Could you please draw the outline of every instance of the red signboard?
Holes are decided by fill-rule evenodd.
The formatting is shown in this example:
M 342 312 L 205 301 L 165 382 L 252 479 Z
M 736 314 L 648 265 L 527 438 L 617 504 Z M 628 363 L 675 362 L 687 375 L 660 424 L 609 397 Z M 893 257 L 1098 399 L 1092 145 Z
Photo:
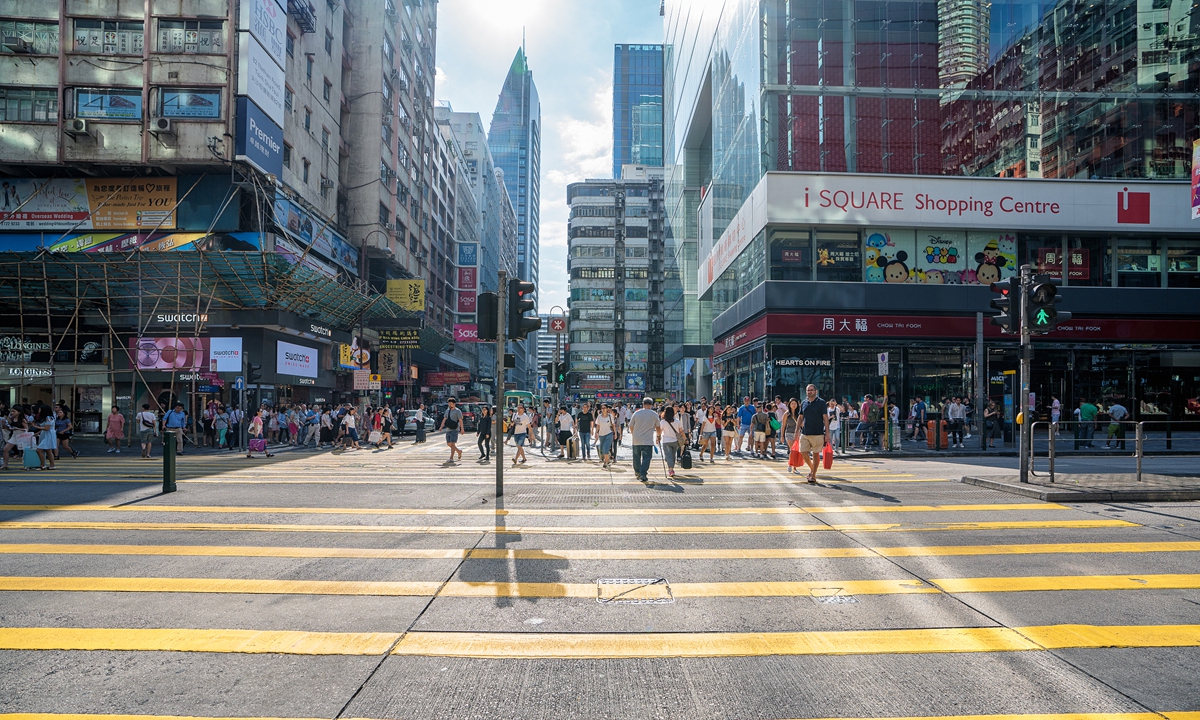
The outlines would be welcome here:
M 478 337 L 477 324 L 454 324 L 453 329 L 455 342 L 471 342 L 469 343 L 479 342 Z
M 567 333 L 567 322 L 566 318 L 558 317 L 549 318 L 549 332 L 554 333 Z
M 475 313 L 477 304 L 476 295 L 476 291 L 458 291 L 457 311 L 460 313 Z
M 454 371 L 452 372 L 431 372 L 426 374 L 426 382 L 428 386 L 435 387 L 443 387 L 449 385 L 462 384 L 466 384 L 470 382 L 470 373 L 465 371 Z
M 1090 249 L 1069 249 L 1065 255 L 1068 265 L 1069 280 L 1085 280 L 1090 279 Z M 1062 267 L 1064 255 L 1060 248 L 1039 248 L 1039 255 L 1038 272 L 1060 279 L 1062 278 Z
M 458 270 L 458 288 L 461 290 L 475 290 L 477 287 L 477 268 L 473 267 L 460 267 Z
M 767 335 L 786 336 L 827 337 L 839 343 L 851 337 L 867 340 L 886 338 L 974 339 L 976 322 L 974 317 L 904 316 L 880 316 L 861 314 L 832 313 L 828 314 L 771 314 L 718 339 L 714 346 L 714 356 L 724 355 Z M 1059 325 L 1055 332 L 1039 337 L 1036 342 L 1077 341 L 1157 342 L 1193 342 L 1200 337 L 1200 320 L 1136 319 L 1074 319 Z M 1004 337 L 997 326 L 985 322 L 984 333 L 990 340 Z

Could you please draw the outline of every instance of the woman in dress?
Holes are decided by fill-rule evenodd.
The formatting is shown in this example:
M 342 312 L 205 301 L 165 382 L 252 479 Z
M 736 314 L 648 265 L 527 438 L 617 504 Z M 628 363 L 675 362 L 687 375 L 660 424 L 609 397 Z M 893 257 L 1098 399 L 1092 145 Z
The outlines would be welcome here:
M 37 413 L 34 424 L 34 429 L 37 433 L 38 440 L 36 448 L 41 464 L 41 469 L 50 470 L 55 470 L 55 453 L 58 448 L 58 443 L 53 415 L 49 407 L 41 407 Z
M 256 440 L 262 440 L 264 437 L 264 427 L 263 414 L 269 411 L 261 410 L 257 411 L 248 428 L 247 458 L 252 458 L 255 444 L 249 441 Z M 273 457 L 273 454 L 268 451 L 264 448 L 263 452 L 266 457 Z
M 995 439 L 1003 436 L 1003 429 L 1001 421 L 1001 413 L 995 401 L 989 401 L 986 407 L 984 414 L 985 431 L 988 441 L 988 448 L 994 448 Z
M 125 419 L 119 407 L 113 406 L 107 419 L 105 433 L 105 438 L 110 447 L 108 453 L 120 453 L 120 442 L 125 438 L 124 429 Z
M 791 450 L 796 442 L 803 423 L 799 401 L 793 397 L 788 400 L 784 417 L 782 430 L 785 443 L 785 450 L 788 455 L 788 465 L 787 469 L 789 474 L 798 474 L 804 461 L 800 458 L 800 466 L 793 466 Z
M 322 411 L 319 422 L 318 450 L 327 444 L 332 447 L 334 443 L 334 426 L 330 408 L 327 405 Z
M 274 412 L 269 409 L 264 409 L 263 414 L 265 417 L 265 424 L 267 432 L 267 438 L 269 443 L 275 443 L 278 441 L 279 427 L 279 417 L 277 412 Z
M 387 442 L 387 449 L 393 449 L 392 433 L 394 424 L 392 411 L 390 407 L 384 407 L 381 412 L 381 433 L 382 437 L 381 442 Z

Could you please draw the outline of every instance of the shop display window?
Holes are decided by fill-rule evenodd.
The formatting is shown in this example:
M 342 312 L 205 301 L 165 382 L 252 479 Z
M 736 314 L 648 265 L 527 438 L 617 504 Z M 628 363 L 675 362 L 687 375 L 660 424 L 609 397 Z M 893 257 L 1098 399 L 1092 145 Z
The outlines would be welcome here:
M 1166 265 L 1168 287 L 1188 287 L 1193 288 L 1200 287 L 1200 243 L 1192 241 L 1179 241 L 1173 240 L 1168 242 L 1167 251 L 1167 261 Z
M 963 284 L 965 277 L 965 271 L 971 267 L 967 251 L 967 235 L 965 231 L 946 230 L 918 230 L 916 239 L 915 282 L 930 284 Z
M 797 230 L 782 228 L 768 229 L 768 239 L 770 251 L 770 280 L 810 280 L 812 276 L 812 257 L 811 238 L 808 230 Z
M 862 281 L 862 252 L 858 233 L 816 232 L 816 280 L 821 281 L 858 282 Z
M 1068 285 L 1077 286 L 1110 286 L 1112 282 L 1112 257 L 1109 238 L 1101 237 L 1068 236 L 1066 256 L 1068 272 Z
M 1163 270 L 1162 243 L 1155 239 L 1117 239 L 1116 258 L 1118 278 L 1118 285 L 1122 287 L 1161 287 Z

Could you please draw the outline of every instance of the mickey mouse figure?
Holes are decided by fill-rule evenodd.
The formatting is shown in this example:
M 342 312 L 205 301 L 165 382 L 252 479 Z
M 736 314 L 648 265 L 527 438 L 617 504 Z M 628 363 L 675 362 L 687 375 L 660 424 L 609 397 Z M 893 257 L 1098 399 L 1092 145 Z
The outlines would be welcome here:
M 993 240 L 988 243 L 984 250 L 975 255 L 975 261 L 979 264 L 976 273 L 977 283 L 985 285 L 989 285 L 1002 279 L 1001 269 L 1007 264 L 1008 259 L 1000 254 L 997 242 Z
M 907 258 L 907 253 L 901 250 L 896 253 L 894 257 L 890 259 L 881 255 L 876 261 L 877 266 L 883 269 L 884 281 L 890 283 L 904 283 L 908 281 L 910 276 L 910 271 L 906 264 Z

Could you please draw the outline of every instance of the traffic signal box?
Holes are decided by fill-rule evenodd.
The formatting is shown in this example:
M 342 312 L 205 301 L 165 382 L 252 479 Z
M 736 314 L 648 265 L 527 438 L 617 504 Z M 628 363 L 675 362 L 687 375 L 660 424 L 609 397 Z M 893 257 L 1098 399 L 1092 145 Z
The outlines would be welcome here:
M 1035 275 L 1028 291 L 1026 305 L 1027 311 L 1026 315 L 1029 331 L 1034 334 L 1043 334 L 1048 333 L 1056 329 L 1058 323 L 1071 319 L 1071 313 L 1059 312 L 1055 306 L 1063 300 L 1057 293 L 1057 285 L 1060 281 L 1055 280 L 1047 275 Z
M 527 318 L 524 314 L 535 309 L 534 295 L 536 291 L 536 287 L 533 283 L 514 278 L 508 281 L 507 295 L 508 307 L 506 334 L 507 339 L 514 340 L 524 339 L 528 334 L 541 328 L 542 324 L 539 317 Z
M 991 318 L 992 324 L 999 326 L 1003 334 L 1016 334 L 1020 332 L 1019 318 L 1013 303 L 1018 300 L 1018 295 L 1020 287 L 1019 279 L 1015 276 L 1003 280 L 991 283 L 990 287 L 991 291 L 1001 296 L 991 301 L 990 306 L 995 309 L 1000 311 L 1000 314 Z
M 497 341 L 498 333 L 499 302 L 497 293 L 489 292 L 480 293 L 477 299 L 477 336 L 479 341 Z

